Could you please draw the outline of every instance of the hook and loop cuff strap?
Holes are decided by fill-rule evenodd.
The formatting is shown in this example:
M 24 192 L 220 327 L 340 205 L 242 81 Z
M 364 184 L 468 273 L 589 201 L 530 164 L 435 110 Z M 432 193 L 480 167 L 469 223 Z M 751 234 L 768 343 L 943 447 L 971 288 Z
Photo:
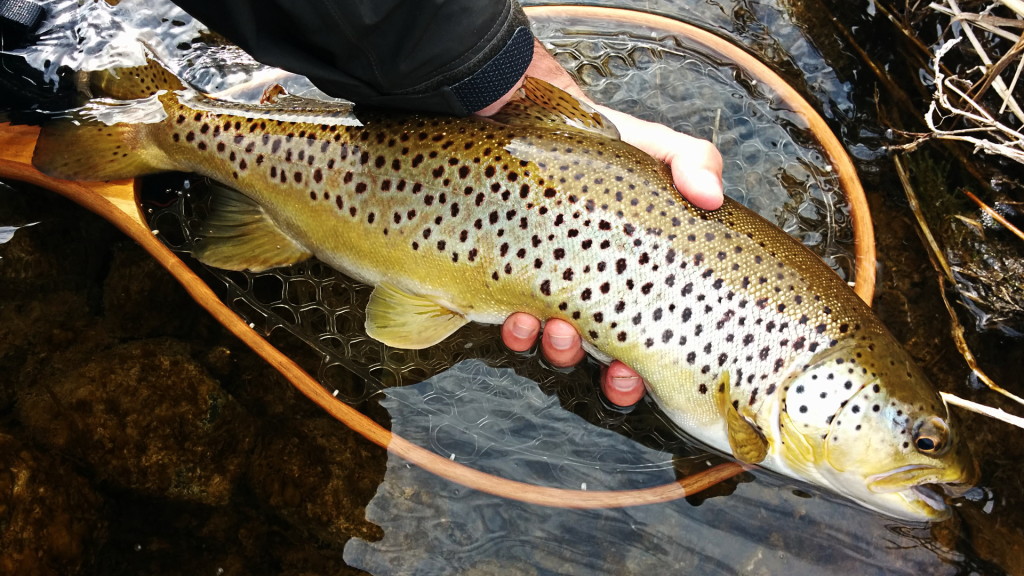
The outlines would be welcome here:
M 43 15 L 43 11 L 42 7 L 39 3 L 28 0 L 0 0 L 0 18 L 4 21 L 18 25 L 25 29 L 32 30 L 37 26 Z
M 472 75 L 451 86 L 450 90 L 466 111 L 472 113 L 482 109 L 495 102 L 513 88 L 525 73 L 532 59 L 534 51 L 534 36 L 526 26 L 519 26 L 506 45 L 489 61 Z

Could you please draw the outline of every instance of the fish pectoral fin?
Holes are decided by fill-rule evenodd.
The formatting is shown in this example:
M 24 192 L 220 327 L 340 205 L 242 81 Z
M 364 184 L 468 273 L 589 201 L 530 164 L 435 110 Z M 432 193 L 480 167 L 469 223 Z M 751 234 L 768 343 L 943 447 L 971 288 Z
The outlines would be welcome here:
M 780 434 L 782 441 L 785 445 L 790 458 L 796 460 L 804 465 L 809 465 L 815 463 L 815 450 L 807 440 L 804 435 L 797 430 L 797 425 L 788 414 L 784 410 L 780 415 L 779 419 L 780 425 Z
M 383 283 L 376 286 L 371 295 L 366 311 L 365 327 L 368 335 L 389 346 L 406 349 L 422 349 L 433 345 L 443 340 L 468 322 L 465 317 L 434 302 L 427 298 L 410 294 L 387 283 Z
M 520 98 L 511 100 L 498 112 L 490 118 L 509 125 L 550 126 L 552 124 L 586 132 L 594 133 L 616 140 L 620 139 L 619 132 L 612 122 L 601 113 L 562 90 L 538 78 L 528 77 L 524 80 Z
M 200 238 L 192 250 L 193 256 L 206 265 L 229 270 L 249 270 L 257 272 L 276 267 L 290 265 L 308 259 L 312 254 L 282 231 L 278 227 L 258 204 L 240 192 L 214 183 L 210 204 L 210 213 L 199 229 Z
M 730 446 L 735 457 L 742 462 L 749 464 L 756 464 L 764 460 L 768 453 L 768 443 L 766 438 L 754 425 L 751 421 L 739 413 L 731 404 L 726 416 Z
M 740 412 L 739 408 L 731 399 L 729 381 L 729 374 L 726 372 L 721 375 L 716 389 L 719 405 L 727 427 L 727 434 L 733 456 L 741 462 L 749 464 L 756 464 L 762 461 L 767 457 L 769 446 L 767 439 L 750 418 Z

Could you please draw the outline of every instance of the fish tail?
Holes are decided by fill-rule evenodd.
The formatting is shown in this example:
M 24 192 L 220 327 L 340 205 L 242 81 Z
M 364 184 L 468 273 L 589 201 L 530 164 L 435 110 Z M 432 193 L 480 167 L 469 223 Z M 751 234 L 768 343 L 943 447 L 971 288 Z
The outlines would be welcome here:
M 176 165 L 153 141 L 151 128 L 165 118 L 161 91 L 186 88 L 181 81 L 156 60 L 150 60 L 148 65 L 97 72 L 90 74 L 90 89 L 93 95 L 105 97 L 91 100 L 83 107 L 50 121 L 43 126 L 34 152 L 33 163 L 39 170 L 51 176 L 76 180 L 111 180 L 128 178 L 176 169 Z
M 92 72 L 89 76 L 89 90 L 93 95 L 125 100 L 145 98 L 153 95 L 162 90 L 181 90 L 186 88 L 182 81 L 173 73 L 156 60 L 150 59 L 145 65 Z
M 104 181 L 122 179 L 172 170 L 176 167 L 167 155 L 151 142 L 147 134 L 148 125 L 123 123 L 108 125 L 98 121 L 83 123 L 74 118 L 59 118 L 42 127 L 34 152 L 32 162 L 37 169 L 50 176 L 72 180 Z

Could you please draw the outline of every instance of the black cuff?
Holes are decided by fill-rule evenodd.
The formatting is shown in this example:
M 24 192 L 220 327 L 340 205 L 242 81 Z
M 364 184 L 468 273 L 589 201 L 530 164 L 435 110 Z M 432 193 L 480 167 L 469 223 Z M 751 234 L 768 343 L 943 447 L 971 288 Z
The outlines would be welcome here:
M 468 113 L 476 112 L 492 104 L 511 90 L 525 73 L 532 59 L 534 51 L 534 38 L 528 27 L 520 26 L 500 52 L 472 75 L 450 87 L 457 100 Z

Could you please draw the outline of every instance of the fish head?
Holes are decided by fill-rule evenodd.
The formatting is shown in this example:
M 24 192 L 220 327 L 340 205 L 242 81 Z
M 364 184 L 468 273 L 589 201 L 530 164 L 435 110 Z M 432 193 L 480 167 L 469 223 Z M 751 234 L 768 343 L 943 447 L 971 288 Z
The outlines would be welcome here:
M 951 514 L 945 496 L 960 496 L 977 481 L 978 467 L 962 437 L 958 435 L 946 404 L 917 365 L 887 332 L 879 338 L 853 339 L 825 351 L 789 383 L 779 421 L 784 447 L 782 458 L 792 467 L 804 472 L 804 476 L 878 512 L 909 521 L 940 521 Z

